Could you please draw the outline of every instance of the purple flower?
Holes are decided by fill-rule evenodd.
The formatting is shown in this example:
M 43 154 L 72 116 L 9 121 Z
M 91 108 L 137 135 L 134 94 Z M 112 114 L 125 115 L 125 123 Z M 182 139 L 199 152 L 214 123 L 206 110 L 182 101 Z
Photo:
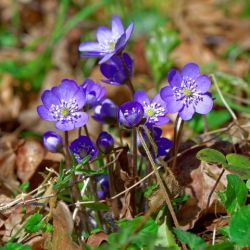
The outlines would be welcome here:
M 111 152 L 114 146 L 114 140 L 113 138 L 109 133 L 105 132 L 101 132 L 98 137 L 96 143 L 98 148 L 102 153 L 107 154 Z
M 88 136 L 80 136 L 69 145 L 69 149 L 71 153 L 77 162 L 80 163 L 86 156 L 90 156 L 90 161 L 94 160 L 96 158 L 98 151 L 96 147 Z
M 94 119 L 102 123 L 105 123 L 112 124 L 116 123 L 117 119 L 118 107 L 114 102 L 107 98 L 107 99 L 104 100 L 100 105 L 96 106 L 93 116 Z
M 51 152 L 59 152 L 61 151 L 63 146 L 63 142 L 62 137 L 57 133 L 52 131 L 48 131 L 43 134 L 43 144 L 46 149 Z
M 120 125 L 125 127 L 127 128 L 131 128 L 137 126 L 142 121 L 144 114 L 143 106 L 139 103 L 135 101 L 128 101 L 120 106 L 118 114 L 118 118 Z
M 162 98 L 166 103 L 168 108 L 168 112 L 172 113 L 179 112 L 180 117 L 184 120 L 188 120 L 192 118 L 193 114 L 196 112 L 200 114 L 206 114 L 212 110 L 213 104 L 211 95 L 208 91 L 210 87 L 211 83 L 210 78 L 206 75 L 200 75 L 199 66 L 193 63 L 190 63 L 185 65 L 181 72 L 180 72 L 175 69 L 170 70 L 168 74 L 168 79 L 170 86 L 162 88 L 160 93 Z
M 142 134 L 143 137 L 151 153 L 154 158 L 165 156 L 167 156 L 166 155 L 171 147 L 172 147 L 172 143 L 169 139 L 162 137 L 161 138 L 162 132 L 162 131 L 160 128 L 156 127 L 151 127 L 150 130 L 150 134 L 157 148 L 157 154 L 155 154 L 153 147 L 151 144 L 149 139 L 148 138 L 144 129 L 141 130 Z M 146 153 L 142 145 L 141 144 L 139 137 L 138 140 L 138 145 L 140 153 L 144 156 L 146 156 Z
M 123 50 L 127 43 L 132 33 L 134 25 L 132 21 L 125 31 L 119 16 L 113 16 L 112 21 L 112 25 L 111 29 L 107 27 L 99 27 L 96 32 L 97 42 L 85 42 L 81 43 L 79 47 L 79 51 L 82 52 L 81 57 L 99 57 L 103 58 L 99 61 L 99 64 L 103 63 L 108 60 L 113 56 Z
M 97 188 L 96 186 L 97 191 L 97 195 L 98 199 L 102 200 L 106 198 L 109 192 L 109 186 L 108 175 L 106 174 L 98 174 L 94 176 L 95 180 L 97 183 Z
M 67 79 L 61 81 L 59 86 L 54 87 L 50 90 L 45 90 L 41 97 L 43 104 L 37 107 L 37 111 L 40 117 L 45 120 L 50 121 L 56 122 L 55 127 L 60 130 L 67 131 L 72 130 L 75 128 L 81 127 L 87 123 L 88 119 L 88 114 L 79 111 L 85 105 L 86 101 L 85 95 L 82 88 L 77 85 L 75 81 Z
M 106 91 L 105 87 L 103 87 L 99 84 L 89 79 L 86 79 L 81 86 L 83 89 L 86 95 L 86 105 L 90 106 L 88 107 L 91 108 L 97 106 L 103 99 L 105 95 Z
M 120 85 L 125 83 L 128 79 L 127 74 L 121 59 L 119 56 L 113 56 L 109 61 L 108 63 L 101 64 L 100 69 L 102 73 L 107 79 L 108 80 L 103 80 L 103 82 L 113 85 Z M 133 61 L 129 55 L 130 54 L 124 53 L 122 55 L 127 69 L 130 77 L 133 75 Z
M 150 126 L 155 125 L 159 126 L 169 122 L 169 118 L 166 116 L 167 110 L 166 103 L 161 99 L 160 94 L 157 94 L 151 101 L 149 98 L 145 92 L 146 91 L 141 90 L 137 90 L 134 96 L 134 100 L 138 102 L 143 106 L 144 112 L 144 116 L 146 119 L 146 125 Z

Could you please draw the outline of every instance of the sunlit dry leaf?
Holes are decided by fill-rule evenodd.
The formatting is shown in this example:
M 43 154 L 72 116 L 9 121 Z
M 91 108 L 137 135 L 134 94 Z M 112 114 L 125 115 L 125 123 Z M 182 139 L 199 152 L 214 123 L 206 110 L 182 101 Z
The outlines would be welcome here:
M 42 162 L 45 152 L 45 151 L 41 144 L 38 142 L 34 140 L 28 139 L 30 140 L 25 141 L 25 143 L 18 148 L 16 160 L 17 170 L 17 176 L 24 182 L 29 180 L 32 176 L 41 162 Z
M 53 222 L 54 228 L 52 246 L 52 250 L 60 250 L 64 249 L 71 250 L 80 250 L 80 247 L 76 245 L 73 241 L 71 237 L 71 234 L 73 230 L 73 222 L 71 214 L 68 208 L 65 203 L 61 202 L 58 202 L 57 207 L 53 212 Z
M 91 247 L 96 247 L 100 246 L 102 242 L 107 240 L 107 234 L 105 232 L 101 231 L 102 232 L 99 232 L 95 234 L 90 235 L 87 240 L 87 244 Z

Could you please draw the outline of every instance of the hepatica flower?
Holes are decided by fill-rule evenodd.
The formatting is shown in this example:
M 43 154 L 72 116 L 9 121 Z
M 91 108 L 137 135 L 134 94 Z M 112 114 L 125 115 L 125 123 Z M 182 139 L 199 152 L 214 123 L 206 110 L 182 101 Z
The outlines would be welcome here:
M 97 106 L 96 107 L 94 111 L 93 118 L 98 121 L 102 123 L 114 124 L 117 120 L 118 106 L 111 100 L 107 98 L 102 103 Z
M 107 79 L 108 80 L 103 80 L 103 82 L 113 85 L 121 85 L 125 83 L 128 79 L 128 77 L 120 56 L 114 56 L 106 63 L 101 64 L 100 69 L 102 73 Z M 132 77 L 133 73 L 133 61 L 129 55 L 130 54 L 124 53 L 122 54 L 124 61 L 125 65 L 128 71 L 129 77 Z
M 180 72 L 175 69 L 170 70 L 168 75 L 168 79 L 170 86 L 162 88 L 160 93 L 162 98 L 167 104 L 168 112 L 172 113 L 179 112 L 180 117 L 184 120 L 188 120 L 192 118 L 193 114 L 196 112 L 200 114 L 205 114 L 209 113 L 212 108 L 213 104 L 211 95 L 208 91 L 210 87 L 211 83 L 210 78 L 206 75 L 201 75 L 200 73 L 199 66 L 193 63 L 190 63 L 185 65 L 181 72 Z
M 105 95 L 106 91 L 105 87 L 103 87 L 99 84 L 89 79 L 86 79 L 81 86 L 83 89 L 85 93 L 86 97 L 86 106 L 87 104 L 89 108 L 92 108 L 98 105 L 103 99 Z
M 120 106 L 118 114 L 118 118 L 120 125 L 125 127 L 127 128 L 131 128 L 136 126 L 140 124 L 142 120 L 144 115 L 144 111 L 143 107 L 139 102 L 133 101 L 128 101 Z
M 138 102 L 143 106 L 144 112 L 144 116 L 146 119 L 146 125 L 155 125 L 159 126 L 169 122 L 169 118 L 166 116 L 167 110 L 166 104 L 162 99 L 158 93 L 152 100 L 151 100 L 143 90 L 137 90 L 134 96 L 134 100 Z
M 75 128 L 81 127 L 87 123 L 88 119 L 88 115 L 80 110 L 84 105 L 86 101 L 85 95 L 82 88 L 77 85 L 75 81 L 66 79 L 63 79 L 59 86 L 54 87 L 50 90 L 45 90 L 41 97 L 43 104 L 37 107 L 37 111 L 40 117 L 45 120 L 55 122 L 56 128 L 65 131 L 73 130 Z
M 106 198 L 109 192 L 109 184 L 108 175 L 106 174 L 96 174 L 98 175 L 94 175 L 94 179 L 95 179 L 97 185 L 96 186 L 96 193 L 99 200 L 102 200 Z
M 69 149 L 71 153 L 74 157 L 77 162 L 80 163 L 85 157 L 90 156 L 90 161 L 94 160 L 96 158 L 98 151 L 96 147 L 88 136 L 80 136 L 69 145 Z
M 101 132 L 98 137 L 96 143 L 98 148 L 102 153 L 107 154 L 111 152 L 114 146 L 114 140 L 113 138 L 109 133 L 105 132 Z
M 121 21 L 118 16 L 113 16 L 112 21 L 112 25 L 111 29 L 107 27 L 98 27 L 96 34 L 97 42 L 85 42 L 81 43 L 79 47 L 79 51 L 82 52 L 81 57 L 101 57 L 99 64 L 103 63 L 108 60 L 113 56 L 123 50 L 127 43 L 132 33 L 134 25 L 132 21 L 126 30 L 125 30 Z

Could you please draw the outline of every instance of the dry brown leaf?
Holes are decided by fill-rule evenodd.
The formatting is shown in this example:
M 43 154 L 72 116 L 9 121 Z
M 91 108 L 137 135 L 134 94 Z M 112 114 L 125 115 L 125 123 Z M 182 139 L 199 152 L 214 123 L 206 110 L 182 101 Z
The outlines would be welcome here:
M 39 165 L 42 161 L 44 157 L 45 151 L 41 144 L 35 140 L 29 139 L 29 140 L 25 141 L 23 145 L 22 145 L 18 148 L 16 160 L 17 170 L 17 176 L 24 182 L 29 180 L 35 172 Z
M 90 235 L 87 240 L 87 244 L 91 247 L 96 247 L 100 246 L 102 242 L 107 240 L 107 234 L 105 232 L 101 231 L 102 232 L 99 232 L 95 234 Z
M 56 209 L 53 210 L 53 222 L 54 228 L 52 246 L 52 250 L 60 250 L 64 249 L 71 250 L 79 250 L 81 249 L 78 245 L 74 243 L 71 237 L 71 234 L 73 230 L 73 223 L 72 216 L 66 204 L 62 202 L 58 202 Z
M 196 154 L 201 148 L 191 150 L 184 154 L 178 159 L 176 169 L 176 176 L 180 184 L 185 188 L 185 192 L 190 195 L 190 197 L 177 214 L 179 222 L 183 229 L 188 229 L 193 228 L 194 225 L 201 216 L 208 212 L 215 213 L 215 212 L 219 213 L 224 211 L 217 196 L 216 192 L 223 190 L 226 185 L 226 173 L 219 183 L 216 189 L 211 198 L 209 208 L 206 212 L 208 197 L 222 169 L 215 165 L 211 165 L 204 162 L 200 162 L 196 157 Z M 213 148 L 217 149 L 223 152 L 230 152 L 231 144 L 224 142 L 213 145 Z M 187 142 L 185 147 L 189 147 Z

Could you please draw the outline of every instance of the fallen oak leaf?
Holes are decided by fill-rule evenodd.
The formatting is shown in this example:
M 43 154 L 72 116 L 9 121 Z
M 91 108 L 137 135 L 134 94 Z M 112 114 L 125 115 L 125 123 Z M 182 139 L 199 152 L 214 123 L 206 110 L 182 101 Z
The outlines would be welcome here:
M 101 231 L 95 234 L 90 235 L 87 240 L 87 242 L 88 246 L 93 247 L 97 247 L 101 245 L 102 243 L 103 242 L 107 240 L 107 234 L 105 232 Z

